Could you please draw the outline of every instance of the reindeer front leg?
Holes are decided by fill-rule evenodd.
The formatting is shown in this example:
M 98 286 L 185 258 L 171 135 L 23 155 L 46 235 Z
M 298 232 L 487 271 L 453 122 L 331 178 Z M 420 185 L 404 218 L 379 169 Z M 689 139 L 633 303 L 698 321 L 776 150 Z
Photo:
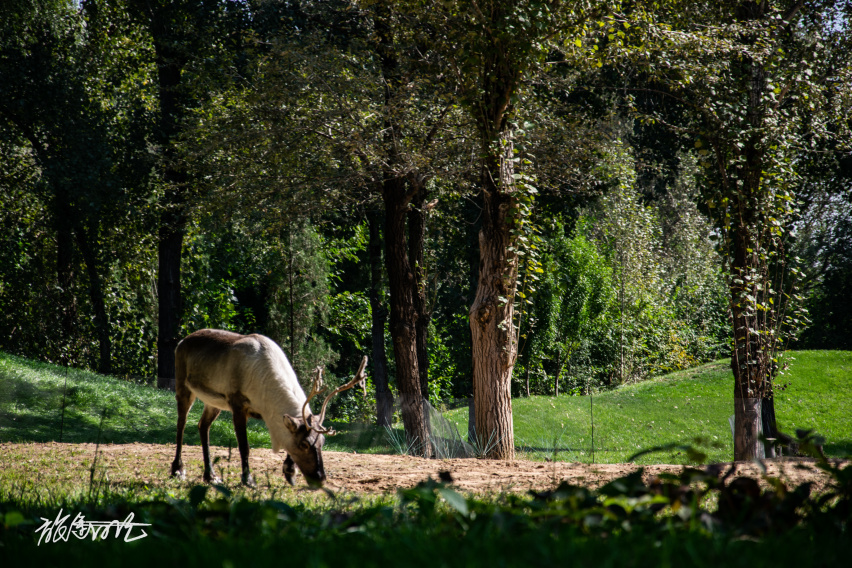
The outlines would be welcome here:
M 249 448 L 247 438 L 247 414 L 243 405 L 237 405 L 231 404 L 235 433 L 241 458 L 242 478 L 242 484 L 252 488 L 257 487 L 249 470 Z
M 297 471 L 297 468 L 293 459 L 288 452 L 284 461 L 283 466 L 283 474 L 286 480 L 290 485 L 294 485 L 294 477 Z
M 198 425 L 202 447 L 204 467 L 203 477 L 203 481 L 207 483 L 221 483 L 221 479 L 213 472 L 210 456 L 209 443 L 209 432 L 211 424 L 217 418 L 221 410 L 209 405 L 205 405 L 201 418 Z

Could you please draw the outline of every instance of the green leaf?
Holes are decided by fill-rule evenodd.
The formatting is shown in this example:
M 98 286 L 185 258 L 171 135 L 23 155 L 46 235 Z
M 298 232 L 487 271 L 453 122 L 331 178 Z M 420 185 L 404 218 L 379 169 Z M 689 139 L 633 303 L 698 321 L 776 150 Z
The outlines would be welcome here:
M 194 507 L 198 507 L 202 503 L 206 497 L 209 487 L 205 485 L 196 485 L 190 490 L 189 495 L 190 504 Z
M 13 510 L 6 513 L 5 516 L 4 523 L 3 523 L 6 528 L 14 527 L 27 521 L 23 514 L 18 511 Z
M 469 511 L 467 503 L 464 497 L 457 492 L 449 488 L 442 488 L 438 490 L 440 494 L 446 501 L 449 505 L 462 515 L 466 517 L 469 515 Z

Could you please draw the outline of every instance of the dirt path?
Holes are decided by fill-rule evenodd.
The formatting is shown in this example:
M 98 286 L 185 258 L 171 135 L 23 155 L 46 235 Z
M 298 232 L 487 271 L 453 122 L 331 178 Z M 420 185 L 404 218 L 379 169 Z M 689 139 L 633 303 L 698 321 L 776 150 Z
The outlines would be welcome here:
M 564 479 L 574 484 L 595 487 L 635 470 L 640 467 L 628 464 L 610 464 L 546 463 L 526 461 L 499 461 L 468 459 L 430 460 L 405 456 L 323 452 L 328 479 L 327 487 L 335 491 L 358 493 L 385 493 L 412 486 L 431 476 L 437 480 L 440 471 L 450 471 L 457 488 L 474 493 L 549 489 Z M 0 443 L 0 483 L 31 483 L 41 486 L 87 486 L 96 449 L 94 444 L 22 444 Z M 174 450 L 170 445 L 127 444 L 100 446 L 96 464 L 96 476 L 115 485 L 134 485 L 157 486 L 176 483 L 167 477 Z M 767 472 L 786 481 L 792 486 L 809 481 L 823 488 L 829 480 L 814 465 L 813 459 L 786 460 L 767 462 Z M 250 458 L 255 479 L 261 488 L 288 490 L 281 472 L 283 456 L 266 449 L 253 449 Z M 232 449 L 229 462 L 229 448 L 212 447 L 215 468 L 228 485 L 236 485 L 240 477 L 238 452 Z M 184 447 L 184 461 L 187 473 L 186 483 L 201 483 L 202 466 L 200 446 Z M 645 465 L 645 474 L 648 478 L 661 472 L 676 472 L 682 468 L 678 465 Z M 760 476 L 761 472 L 756 464 L 738 464 L 739 475 Z M 300 477 L 296 487 L 305 487 Z

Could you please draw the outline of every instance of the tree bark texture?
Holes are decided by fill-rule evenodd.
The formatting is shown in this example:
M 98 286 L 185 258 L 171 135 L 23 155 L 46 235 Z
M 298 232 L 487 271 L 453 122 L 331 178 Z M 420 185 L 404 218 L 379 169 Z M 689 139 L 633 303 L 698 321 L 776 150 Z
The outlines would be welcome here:
M 158 373 L 157 387 L 161 389 L 170 389 L 175 376 L 175 351 L 179 338 L 181 318 L 181 300 L 180 271 L 184 231 L 174 229 L 169 224 L 160 227 L 158 249 L 159 266 L 157 283 L 158 297 Z
M 75 231 L 76 240 L 83 257 L 89 281 L 89 294 L 94 313 L 94 318 L 99 345 L 99 355 L 98 372 L 102 374 L 111 374 L 111 339 L 109 319 L 107 314 L 101 279 L 98 270 L 99 264 L 86 232 L 83 228 L 78 226 Z
M 735 461 L 751 461 L 755 459 L 761 459 L 765 457 L 763 443 L 760 439 L 762 433 L 761 424 L 761 398 L 735 398 L 735 420 L 734 451 L 736 456 L 749 456 L 741 459 L 736 457 Z M 738 428 L 738 424 L 744 426 Z
M 376 47 L 382 70 L 385 110 L 383 143 L 388 158 L 383 168 L 382 194 L 385 210 L 385 230 L 386 264 L 390 295 L 390 328 L 393 344 L 402 417 L 408 443 L 422 456 L 431 457 L 431 444 L 420 382 L 417 348 L 417 324 L 418 314 L 415 305 L 416 280 L 409 256 L 406 228 L 406 218 L 413 194 L 407 187 L 406 180 L 401 171 L 405 168 L 397 145 L 399 140 L 398 130 L 392 111 L 395 97 L 400 88 L 401 81 L 392 26 L 392 16 L 389 4 L 380 2 L 374 5 L 374 30 L 376 34 Z
M 74 245 L 73 228 L 71 219 L 75 216 L 64 195 L 58 195 L 55 214 L 57 234 L 57 280 L 59 288 L 60 310 L 60 319 L 63 341 L 67 346 L 73 341 L 77 316 L 77 304 L 73 289 L 73 283 L 75 279 L 73 257 Z M 71 353 L 63 353 L 63 359 L 67 360 Z
M 731 364 L 734 377 L 735 429 L 734 459 L 738 461 L 759 459 L 765 456 L 763 443 L 758 440 L 762 430 L 761 399 L 771 394 L 772 366 L 772 342 L 765 333 L 772 325 L 769 310 L 758 311 L 755 298 L 760 298 L 755 277 L 766 273 L 766 259 L 761 257 L 763 242 L 759 235 L 762 229 L 758 211 L 766 149 L 762 136 L 766 111 L 765 92 L 767 88 L 765 72 L 761 64 L 746 55 L 739 63 L 747 97 L 746 127 L 752 132 L 741 149 L 732 148 L 736 160 L 729 160 L 732 166 L 720 164 L 726 184 L 738 183 L 741 189 L 733 193 L 732 206 L 730 292 L 734 342 Z M 756 20 L 764 18 L 766 5 L 762 3 L 745 3 L 740 6 L 738 17 L 741 21 Z
M 500 154 L 491 156 L 484 164 L 481 180 L 483 199 L 482 226 L 479 237 L 480 259 L 478 288 L 469 314 L 472 339 L 473 371 L 477 441 L 481 449 L 487 449 L 487 456 L 496 459 L 514 459 L 514 443 L 510 382 L 516 358 L 517 345 L 513 323 L 514 301 L 518 267 L 518 256 L 511 250 L 514 240 L 512 229 L 515 201 L 512 190 L 512 145 L 508 135 L 500 138 Z
M 776 457 L 776 442 L 778 438 L 776 419 L 774 405 L 774 396 L 771 395 L 762 397 L 761 404 L 761 413 L 762 431 L 766 441 L 764 444 L 766 458 L 772 458 Z
M 388 314 L 387 310 L 381 302 L 379 293 L 382 281 L 381 250 L 382 245 L 380 212 L 371 210 L 368 214 L 369 236 L 369 243 L 368 247 L 371 281 L 369 296 L 371 309 L 371 323 L 373 380 L 376 392 L 376 417 L 377 425 L 381 427 L 390 427 L 392 423 L 394 399 L 388 384 L 387 367 L 387 359 L 385 347 L 385 325 Z
M 166 186 L 158 238 L 158 256 L 159 264 L 157 284 L 158 305 L 158 345 L 157 382 L 158 388 L 169 388 L 175 378 L 175 361 L 174 350 L 179 339 L 181 319 L 182 301 L 180 284 L 182 247 L 185 234 L 186 219 L 184 210 L 186 198 L 185 192 L 186 174 L 178 167 L 176 154 L 172 142 L 180 130 L 180 120 L 183 110 L 180 88 L 182 70 L 188 58 L 182 38 L 175 28 L 178 24 L 171 20 L 170 7 L 150 8 L 145 4 L 141 8 L 148 18 L 148 25 L 153 41 L 158 72 L 158 94 L 160 110 L 157 138 L 163 153 L 162 178 Z
M 383 195 L 385 207 L 385 228 L 386 262 L 390 294 L 390 328 L 396 364 L 397 384 L 401 400 L 401 412 L 408 443 L 414 445 L 420 455 L 428 458 L 431 454 L 430 439 L 423 406 L 417 355 L 416 326 L 417 314 L 414 303 L 414 274 L 408 257 L 405 226 L 406 215 L 410 197 L 406 192 L 405 181 L 400 178 L 384 180 Z
M 415 310 L 417 314 L 416 327 L 416 346 L 421 393 L 427 401 L 429 397 L 429 365 L 427 347 L 429 316 L 426 307 L 426 288 L 424 268 L 425 212 L 423 208 L 426 196 L 426 187 L 414 180 L 411 189 L 414 193 L 408 213 L 408 233 L 409 257 L 414 275 L 414 291 L 413 295 Z
M 479 54 L 478 87 L 468 94 L 475 100 L 469 106 L 480 137 L 481 164 L 479 186 L 482 197 L 482 224 L 479 235 L 480 258 L 477 291 L 469 313 L 472 341 L 472 359 L 475 402 L 476 435 L 481 449 L 486 449 L 487 457 L 498 459 L 514 459 L 514 443 L 510 384 L 517 353 L 517 344 L 513 318 L 518 269 L 518 257 L 514 249 L 516 239 L 513 232 L 518 203 L 513 167 L 514 153 L 509 118 L 513 112 L 512 99 L 520 83 L 526 65 L 523 61 L 524 46 L 514 41 L 513 31 L 506 25 L 512 18 L 512 5 L 493 1 L 482 13 L 485 19 L 480 28 L 485 41 L 477 40 Z

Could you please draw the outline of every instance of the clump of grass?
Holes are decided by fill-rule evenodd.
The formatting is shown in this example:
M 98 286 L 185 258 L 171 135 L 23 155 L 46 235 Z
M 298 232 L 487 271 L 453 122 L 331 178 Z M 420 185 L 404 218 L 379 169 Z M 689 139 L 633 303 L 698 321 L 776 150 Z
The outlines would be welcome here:
M 406 436 L 404 431 L 390 426 L 385 426 L 387 439 L 394 452 L 399 455 L 415 455 L 419 446 L 419 442 L 417 438 L 409 441 Z

